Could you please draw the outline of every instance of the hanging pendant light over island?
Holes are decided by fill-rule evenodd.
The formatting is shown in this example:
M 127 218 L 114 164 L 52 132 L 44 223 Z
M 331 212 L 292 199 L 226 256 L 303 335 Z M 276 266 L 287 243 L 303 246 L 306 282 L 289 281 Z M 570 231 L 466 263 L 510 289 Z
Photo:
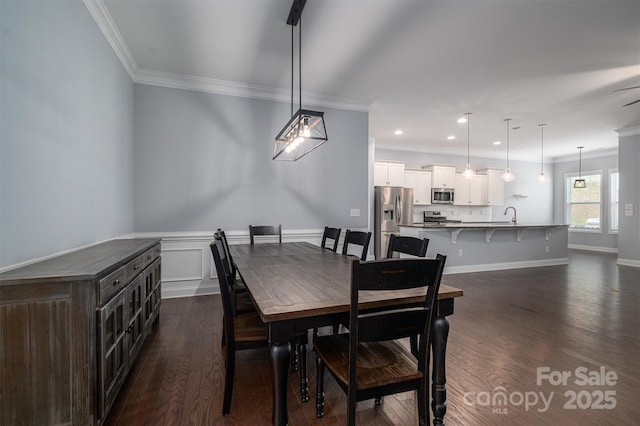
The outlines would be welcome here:
M 475 176 L 475 172 L 472 168 L 471 170 L 470 161 L 470 125 L 469 120 L 470 122 L 470 115 L 473 113 L 465 113 L 467 124 L 468 135 L 467 140 L 467 165 L 465 170 L 462 174 L 462 176 L 466 179 L 470 179 L 474 177 Z
M 540 183 L 544 183 L 548 181 L 548 177 L 545 175 L 544 170 L 544 128 L 547 124 L 538 124 L 541 129 L 541 166 L 540 164 L 541 170 L 539 176 L 538 174 L 537 182 Z
M 502 174 L 501 179 L 505 182 L 512 182 L 515 178 L 514 174 L 510 171 L 509 162 L 509 126 L 511 119 L 508 118 L 504 120 L 506 123 L 506 168 L 504 173 Z

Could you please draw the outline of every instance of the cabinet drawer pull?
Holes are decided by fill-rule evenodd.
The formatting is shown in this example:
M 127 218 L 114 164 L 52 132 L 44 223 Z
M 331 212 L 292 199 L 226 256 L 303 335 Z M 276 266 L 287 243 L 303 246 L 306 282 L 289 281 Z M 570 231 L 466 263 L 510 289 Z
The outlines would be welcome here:
M 113 286 L 118 286 L 116 285 L 120 284 L 120 281 L 121 280 L 117 279 L 113 281 Z

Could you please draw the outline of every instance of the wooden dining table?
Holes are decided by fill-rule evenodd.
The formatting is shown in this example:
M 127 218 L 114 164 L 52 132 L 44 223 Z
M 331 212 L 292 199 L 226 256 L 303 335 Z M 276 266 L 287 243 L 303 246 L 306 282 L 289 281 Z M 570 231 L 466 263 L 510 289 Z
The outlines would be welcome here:
M 274 425 L 286 425 L 288 421 L 287 396 L 287 386 L 291 349 L 290 343 L 296 332 L 308 330 L 313 328 L 347 323 L 350 306 L 351 265 L 354 257 L 342 255 L 306 242 L 230 245 L 230 251 L 237 268 L 249 291 L 262 320 L 267 324 L 269 335 L 269 353 L 273 384 L 273 404 L 272 419 Z M 432 330 L 432 409 L 435 425 L 443 424 L 446 411 L 446 389 L 445 358 L 449 324 L 446 317 L 453 314 L 454 299 L 463 295 L 462 290 L 441 283 L 438 296 L 437 309 Z M 424 300 L 424 287 L 422 290 L 383 291 L 362 295 L 360 307 L 365 308 L 414 305 Z

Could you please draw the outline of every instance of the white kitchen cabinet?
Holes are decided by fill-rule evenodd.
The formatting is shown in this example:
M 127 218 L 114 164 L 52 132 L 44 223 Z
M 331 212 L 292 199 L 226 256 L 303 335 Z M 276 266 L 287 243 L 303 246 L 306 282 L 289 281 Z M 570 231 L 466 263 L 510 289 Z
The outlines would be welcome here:
M 420 170 L 405 170 L 405 188 L 413 188 L 413 205 L 431 205 L 431 172 Z
M 481 206 L 486 205 L 486 182 L 487 176 L 478 174 L 470 179 L 465 179 L 460 172 L 460 174 L 456 174 L 456 180 L 454 201 L 454 205 L 465 206 Z
M 404 164 L 400 163 L 374 162 L 374 186 L 397 186 L 402 187 L 404 186 L 405 172 L 405 168 Z
M 504 202 L 504 182 L 501 178 L 504 170 L 492 169 L 483 169 L 478 172 L 485 175 L 486 175 L 486 205 L 491 206 L 501 206 Z
M 456 171 L 455 166 L 445 165 L 433 165 L 425 168 L 425 170 L 430 171 L 432 175 L 431 177 L 432 179 L 431 184 L 432 188 L 454 188 L 456 184 Z

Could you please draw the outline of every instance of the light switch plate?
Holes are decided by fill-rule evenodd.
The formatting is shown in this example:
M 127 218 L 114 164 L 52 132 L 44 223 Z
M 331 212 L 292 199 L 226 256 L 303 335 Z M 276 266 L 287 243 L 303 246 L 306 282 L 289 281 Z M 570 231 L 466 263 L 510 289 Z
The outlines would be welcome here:
M 625 216 L 633 216 L 633 210 L 625 210 Z
M 350 216 L 360 216 L 360 209 L 350 209 Z
M 625 204 L 625 210 L 633 210 L 633 204 Z

